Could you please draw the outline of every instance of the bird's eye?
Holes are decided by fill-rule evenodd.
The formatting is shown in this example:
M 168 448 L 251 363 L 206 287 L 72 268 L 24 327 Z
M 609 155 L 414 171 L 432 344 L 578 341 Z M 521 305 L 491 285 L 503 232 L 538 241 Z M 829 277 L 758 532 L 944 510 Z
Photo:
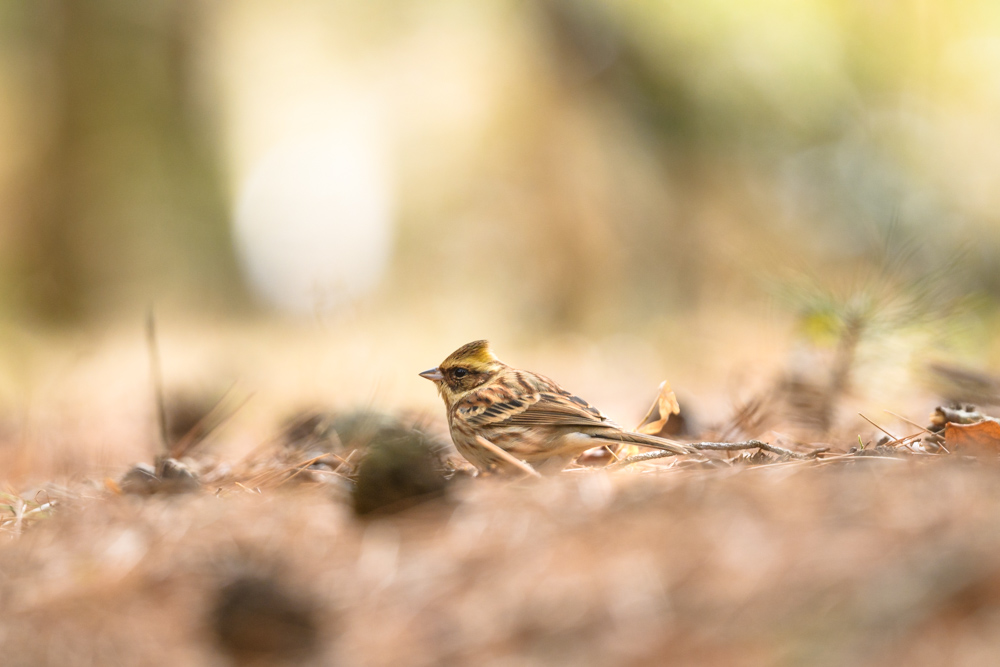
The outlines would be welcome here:
M 453 374 L 456 379 L 460 379 L 466 377 L 470 371 L 464 368 L 456 368 L 453 372 Z

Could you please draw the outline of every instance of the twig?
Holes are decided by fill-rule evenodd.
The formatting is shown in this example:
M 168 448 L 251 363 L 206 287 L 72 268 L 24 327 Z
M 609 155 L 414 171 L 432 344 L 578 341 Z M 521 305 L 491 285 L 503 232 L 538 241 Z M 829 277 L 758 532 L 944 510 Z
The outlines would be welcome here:
M 736 443 L 715 443 L 707 442 L 686 444 L 687 446 L 697 450 L 720 451 L 731 451 L 751 449 L 759 449 L 783 456 L 796 459 L 806 459 L 813 458 L 818 454 L 827 451 L 829 448 L 821 448 L 807 454 L 800 454 L 784 448 L 757 440 L 751 440 L 746 442 Z
M 517 458 L 481 436 L 477 436 L 476 439 L 478 444 L 530 476 L 537 477 L 541 476 L 531 465 L 524 461 Z
M 848 454 L 846 455 L 819 460 L 816 465 L 824 465 L 839 462 L 867 461 L 874 460 L 887 460 L 901 462 L 905 463 L 907 459 L 901 456 L 858 455 L 856 454 Z
M 819 454 L 825 452 L 829 448 L 820 448 L 808 454 L 802 454 L 757 440 L 751 440 L 746 442 L 734 443 L 720 443 L 712 442 L 690 443 L 685 445 L 695 450 L 708 451 L 734 451 L 752 449 L 758 449 L 766 451 L 782 456 L 794 459 L 803 460 L 814 458 Z M 618 469 L 632 464 L 676 455 L 672 452 L 662 451 L 657 451 L 633 455 L 609 466 L 608 469 Z

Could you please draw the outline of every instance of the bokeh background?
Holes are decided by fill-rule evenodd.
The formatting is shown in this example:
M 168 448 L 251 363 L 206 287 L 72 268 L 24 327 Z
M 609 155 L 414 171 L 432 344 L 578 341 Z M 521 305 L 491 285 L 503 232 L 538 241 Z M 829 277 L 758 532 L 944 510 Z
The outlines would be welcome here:
M 994 451 L 978 462 L 921 445 L 878 448 L 879 438 L 920 436 L 934 406 L 971 399 L 989 416 L 1000 410 L 1000 1 L 975 0 L 0 0 L 0 654 L 4 665 L 241 665 L 239 639 L 290 639 L 282 664 L 407 665 L 995 665 L 1000 651 L 1000 499 Z M 734 442 L 757 438 L 802 454 L 829 447 L 822 459 L 781 459 L 750 452 L 660 459 L 615 471 L 579 467 L 537 482 L 455 475 L 446 483 L 418 443 L 449 446 L 442 402 L 420 372 L 477 338 L 490 338 L 501 359 L 551 376 L 629 428 L 639 423 L 665 378 L 674 387 L 690 439 Z M 447 496 L 394 515 L 358 517 L 354 508 L 432 489 Z M 379 426 L 378 442 L 353 445 L 368 423 Z M 158 429 L 157 388 L 163 389 L 166 437 Z M 168 450 L 183 460 L 142 470 Z
M 909 387 L 914 364 L 942 356 L 989 369 L 1000 362 L 992 333 L 1000 282 L 1000 5 L 990 0 L 870 2 L 803 0 L 674 2 L 535 0 L 197 1 L 41 0 L 3 3 L 0 12 L 0 385 L 6 439 L 58 452 L 59 470 L 81 465 L 67 450 L 108 464 L 154 441 L 143 318 L 156 312 L 166 383 L 174 390 L 218 395 L 234 383 L 255 397 L 242 416 L 248 430 L 308 401 L 441 410 L 433 391 L 414 375 L 469 339 L 492 337 L 503 359 L 552 374 L 628 424 L 638 419 L 663 376 L 683 394 L 721 403 L 770 370 L 835 353 L 855 327 L 881 334 L 868 356 L 885 364 L 861 387 Z

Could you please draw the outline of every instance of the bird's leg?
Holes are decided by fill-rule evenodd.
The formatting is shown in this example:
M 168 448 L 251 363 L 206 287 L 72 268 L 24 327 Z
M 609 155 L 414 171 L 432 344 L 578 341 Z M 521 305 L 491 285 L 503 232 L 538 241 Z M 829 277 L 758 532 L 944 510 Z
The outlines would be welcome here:
M 530 476 L 536 477 L 540 477 L 539 473 L 528 463 L 515 457 L 506 451 L 481 436 L 476 436 L 476 440 L 478 444 L 503 460 Z
M 574 452 L 566 454 L 556 454 L 536 464 L 535 469 L 543 476 L 555 475 L 559 473 L 568 465 L 579 456 Z

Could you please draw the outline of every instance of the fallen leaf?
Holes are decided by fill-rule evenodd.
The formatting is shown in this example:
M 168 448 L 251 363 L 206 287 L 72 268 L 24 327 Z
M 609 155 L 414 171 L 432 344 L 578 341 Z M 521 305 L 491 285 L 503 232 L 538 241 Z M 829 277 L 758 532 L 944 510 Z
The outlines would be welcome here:
M 1000 452 L 1000 423 L 992 420 L 985 420 L 977 423 L 965 425 L 947 422 L 945 429 L 945 436 L 946 446 L 953 452 L 961 452 L 978 456 L 994 456 Z
M 671 415 L 680 414 L 680 407 L 675 394 L 666 380 L 659 385 L 658 396 L 637 428 L 636 432 L 652 435 L 657 435 L 664 429 Z

